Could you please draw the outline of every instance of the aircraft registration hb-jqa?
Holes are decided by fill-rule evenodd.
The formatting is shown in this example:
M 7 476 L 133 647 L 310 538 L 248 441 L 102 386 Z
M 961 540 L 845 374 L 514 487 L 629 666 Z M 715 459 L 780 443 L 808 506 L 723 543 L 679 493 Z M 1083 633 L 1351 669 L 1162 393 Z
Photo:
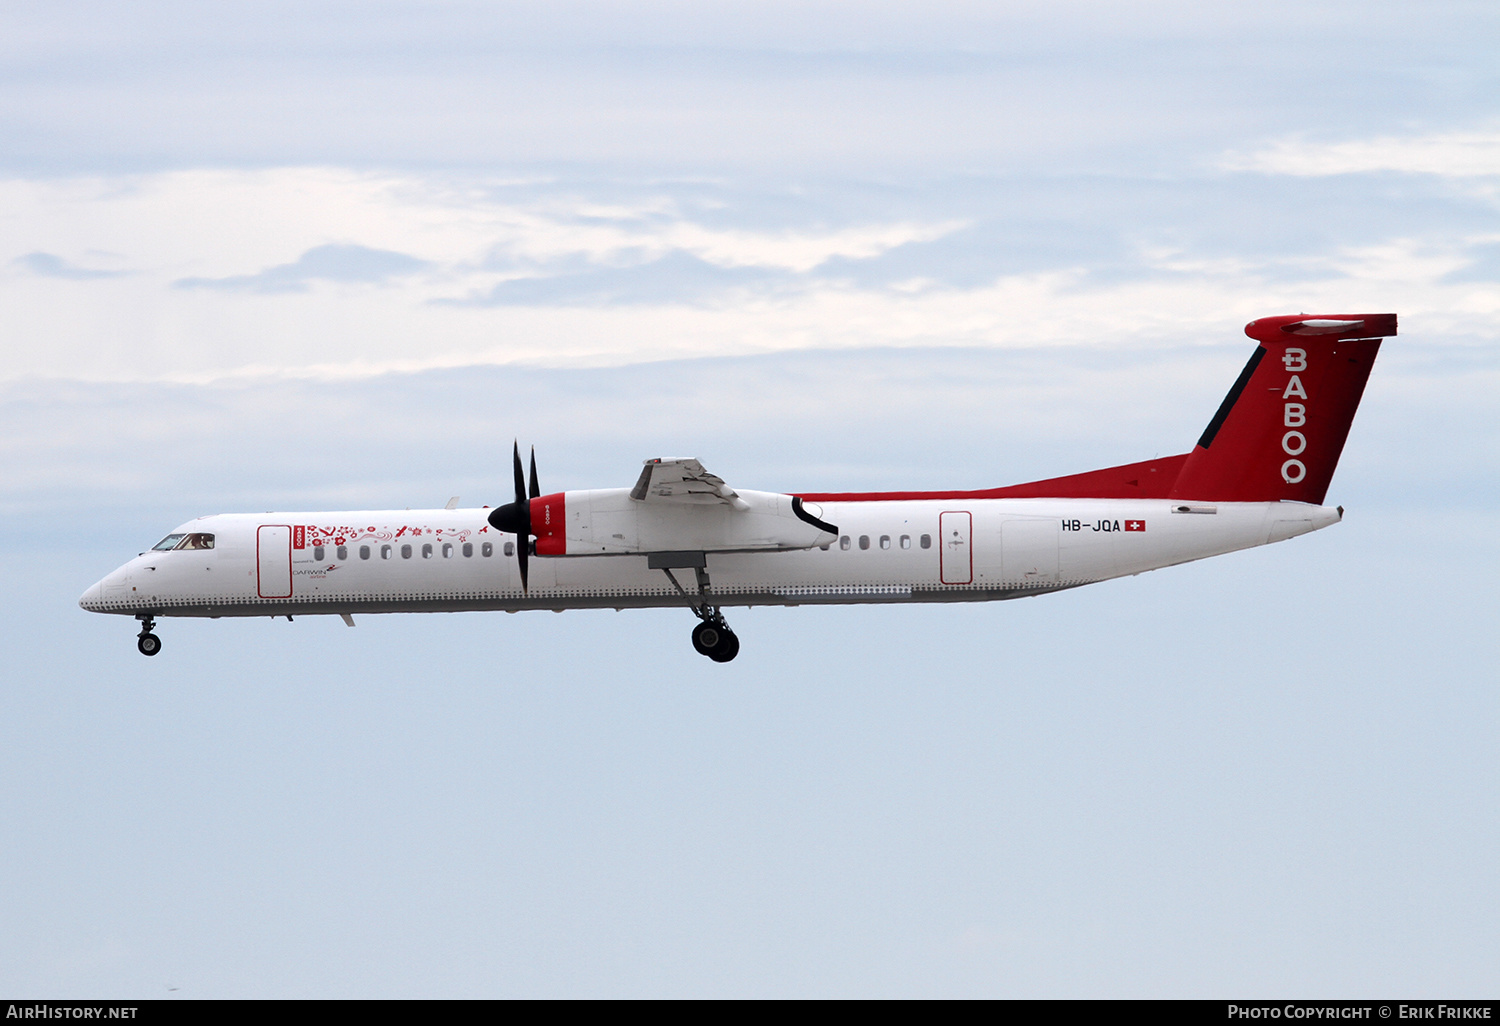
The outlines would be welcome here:
M 1196 444 L 1189 453 L 1035 482 L 977 491 L 790 494 L 736 490 L 691 458 L 648 460 L 633 487 L 540 494 L 533 452 L 528 489 L 517 445 L 514 451 L 514 502 L 495 508 L 367 511 L 211 515 L 188 522 L 87 590 L 79 603 L 85 610 L 128 615 L 141 621 L 138 649 L 157 654 L 156 617 L 339 615 L 352 626 L 355 613 L 686 606 L 700 619 L 691 636 L 696 650 L 719 663 L 734 659 L 740 645 L 721 612 L 727 606 L 998 600 L 1065 589 L 1295 537 L 1337 523 L 1343 510 L 1322 505 L 1382 338 L 1398 332 L 1395 314 L 1264 317 L 1244 329 L 1259 345 Z

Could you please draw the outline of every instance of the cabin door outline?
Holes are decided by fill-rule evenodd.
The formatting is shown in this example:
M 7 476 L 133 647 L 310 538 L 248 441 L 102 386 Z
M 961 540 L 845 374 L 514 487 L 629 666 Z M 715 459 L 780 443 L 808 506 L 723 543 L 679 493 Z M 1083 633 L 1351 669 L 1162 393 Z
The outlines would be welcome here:
M 257 595 L 263 599 L 291 598 L 292 592 L 292 528 L 288 525 L 261 525 L 257 531 Z
M 967 511 L 947 511 L 940 513 L 939 535 L 940 553 L 940 581 L 946 585 L 967 585 L 973 582 L 972 515 Z

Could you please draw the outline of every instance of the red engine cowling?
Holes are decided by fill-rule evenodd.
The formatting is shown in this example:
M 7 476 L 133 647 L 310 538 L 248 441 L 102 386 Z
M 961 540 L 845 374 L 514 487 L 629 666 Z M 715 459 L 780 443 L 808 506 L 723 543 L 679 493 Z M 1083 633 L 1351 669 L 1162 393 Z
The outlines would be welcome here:
M 565 493 L 559 492 L 530 499 L 531 532 L 536 538 L 535 552 L 539 555 L 557 556 L 566 554 L 566 536 Z

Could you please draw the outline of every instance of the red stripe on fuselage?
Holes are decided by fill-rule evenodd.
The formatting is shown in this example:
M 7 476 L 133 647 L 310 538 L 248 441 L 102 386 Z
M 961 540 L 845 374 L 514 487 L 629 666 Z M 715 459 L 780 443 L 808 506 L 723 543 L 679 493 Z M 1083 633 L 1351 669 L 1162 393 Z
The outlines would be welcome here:
M 961 491 L 834 493 L 797 493 L 804 501 L 825 502 L 897 501 L 902 500 L 962 500 L 1027 498 L 1166 499 L 1189 453 L 1097 470 L 1068 476 L 983 490 Z

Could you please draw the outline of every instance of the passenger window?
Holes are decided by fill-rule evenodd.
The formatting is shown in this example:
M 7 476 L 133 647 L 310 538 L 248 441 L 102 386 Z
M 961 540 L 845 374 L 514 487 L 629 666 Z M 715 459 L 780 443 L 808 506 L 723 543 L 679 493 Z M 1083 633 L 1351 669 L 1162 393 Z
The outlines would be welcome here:
M 491 556 L 493 552 L 493 547 L 491 542 L 484 542 L 481 546 L 481 556 L 487 558 Z
M 508 541 L 503 544 L 503 554 L 508 557 L 515 554 L 514 543 Z
M 338 546 L 336 550 L 336 558 L 340 561 L 346 561 L 348 558 L 348 549 L 344 546 Z
M 888 550 L 891 546 L 891 540 L 890 536 L 882 535 L 879 542 L 881 550 Z
M 325 547 L 318 545 L 313 548 L 313 556 L 316 561 L 322 561 L 325 557 Z
M 361 546 L 359 552 L 361 560 L 366 560 L 370 559 L 371 553 L 370 547 L 366 545 L 367 546 Z
M 471 558 L 473 555 L 473 547 L 472 543 L 465 542 L 462 546 L 462 553 L 465 558 Z
M 841 550 L 849 550 L 851 546 L 851 538 L 848 536 L 841 536 L 839 543 Z
M 911 546 L 911 540 L 909 535 L 902 535 L 900 538 L 900 547 L 903 549 L 909 549 Z
M 433 546 L 430 544 L 424 544 L 422 547 L 422 558 L 427 559 L 431 558 L 433 554 Z
M 870 547 L 870 538 L 866 535 L 861 535 L 859 539 L 859 548 L 862 550 L 868 550 Z
M 386 560 L 390 559 L 392 555 L 392 546 L 388 545 L 383 545 L 381 548 L 381 559 Z
M 412 555 L 412 546 L 409 544 L 404 544 L 401 548 L 401 555 L 403 559 L 410 559 Z
M 453 554 L 453 546 L 449 543 L 444 543 L 442 547 L 442 552 L 443 558 L 451 558 Z
M 920 536 L 920 547 L 923 549 L 929 549 L 931 546 L 931 537 L 927 533 Z

